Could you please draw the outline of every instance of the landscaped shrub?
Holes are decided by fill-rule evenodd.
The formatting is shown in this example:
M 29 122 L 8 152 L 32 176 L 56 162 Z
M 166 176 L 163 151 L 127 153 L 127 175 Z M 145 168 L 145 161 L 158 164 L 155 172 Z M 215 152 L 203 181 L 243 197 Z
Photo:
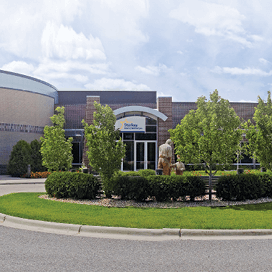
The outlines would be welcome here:
M 257 175 L 260 180 L 261 183 L 263 188 L 263 196 L 268 197 L 272 197 L 272 176 L 270 171 L 270 174 L 266 173 L 260 173 Z
M 41 145 L 41 144 L 38 140 L 34 140 L 30 143 L 31 151 L 31 159 L 32 157 L 31 164 L 31 171 L 35 173 L 36 172 L 43 172 L 47 170 L 47 168 L 42 165 L 42 156 L 40 151 Z
M 193 201 L 197 196 L 204 196 L 205 194 L 205 183 L 203 179 L 202 179 L 198 176 L 187 176 L 186 179 L 186 195 L 189 195 L 191 200 Z
M 144 170 L 134 171 L 129 171 L 127 172 L 119 171 L 114 175 L 117 176 L 140 176 L 144 177 L 152 175 L 156 175 L 155 171 L 151 169 L 142 169 Z
M 101 188 L 101 185 L 98 179 L 92 175 L 88 174 L 81 173 L 61 172 L 54 172 L 45 180 L 45 188 L 48 195 L 53 197 L 62 198 L 88 199 L 94 199 L 98 195 Z
M 200 177 L 196 176 L 165 176 L 151 176 L 147 177 L 150 185 L 150 196 L 155 196 L 157 201 L 169 201 L 172 197 L 174 201 L 180 197 L 189 196 L 192 201 L 197 196 L 201 196 L 205 195 L 205 183 Z
M 267 196 L 267 190 L 268 192 L 267 186 L 269 183 L 267 177 L 257 174 L 243 174 L 239 175 L 224 176 L 220 177 L 216 186 L 216 196 L 225 200 L 238 200 L 255 199 L 263 196 Z
M 139 176 L 128 176 L 124 175 L 126 176 L 118 176 L 114 178 L 113 179 L 113 194 L 116 195 L 121 196 L 121 199 L 133 200 L 140 201 L 144 201 L 149 195 L 149 191 L 150 191 L 148 182 L 146 178 Z
M 148 176 L 152 176 L 156 175 L 156 174 L 155 170 L 149 169 L 142 169 L 144 170 L 139 170 L 138 173 L 139 175 L 144 177 Z
M 147 177 L 148 183 L 149 181 L 150 191 L 150 196 L 152 197 L 154 196 L 158 202 L 166 201 L 170 200 L 172 192 L 171 187 L 171 182 L 174 178 L 172 176 L 168 176 L 159 175 L 155 176 L 151 176 Z
M 14 177 L 19 177 L 27 173 L 28 165 L 32 163 L 31 154 L 31 148 L 29 144 L 25 141 L 23 140 L 19 140 L 16 145 L 14 145 L 11 153 L 10 158 L 7 169 L 8 174 Z

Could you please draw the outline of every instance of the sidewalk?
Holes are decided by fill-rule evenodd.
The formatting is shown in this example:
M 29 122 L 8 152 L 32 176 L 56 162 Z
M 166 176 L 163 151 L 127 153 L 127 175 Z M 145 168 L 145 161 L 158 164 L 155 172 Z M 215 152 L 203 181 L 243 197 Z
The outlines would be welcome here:
M 94 226 L 80 225 L 57 223 L 26 219 L 7 215 L 0 213 L 0 226 L 10 227 L 27 230 L 58 234 L 103 238 L 154 241 L 161 241 L 177 239 L 186 239 L 203 240 L 218 239 L 222 240 L 231 239 L 272 239 L 272 229 L 264 230 L 222 230 L 180 229 L 140 229 L 134 228 L 112 227 Z M 13 178 L 9 176 L 0 176 L 0 195 L 19 192 L 45 192 L 44 183 L 46 179 L 29 179 Z

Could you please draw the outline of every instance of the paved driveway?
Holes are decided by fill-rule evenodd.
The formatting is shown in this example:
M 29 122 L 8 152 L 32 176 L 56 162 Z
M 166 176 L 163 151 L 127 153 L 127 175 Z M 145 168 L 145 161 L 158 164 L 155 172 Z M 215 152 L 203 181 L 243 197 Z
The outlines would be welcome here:
M 45 188 L 44 183 L 46 179 L 36 179 L 16 178 L 5 175 L 0 175 L 0 196 L 11 193 L 18 192 L 45 192 Z

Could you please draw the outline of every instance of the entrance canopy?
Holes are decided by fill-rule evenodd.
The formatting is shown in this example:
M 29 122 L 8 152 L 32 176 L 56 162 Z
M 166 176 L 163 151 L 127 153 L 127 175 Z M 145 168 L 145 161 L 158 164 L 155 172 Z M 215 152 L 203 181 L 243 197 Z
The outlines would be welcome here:
M 124 107 L 114 110 L 114 114 L 116 115 L 116 118 L 120 117 L 126 113 L 133 114 L 133 113 L 139 115 L 137 114 L 141 115 L 141 113 L 144 113 L 145 115 L 154 119 L 160 118 L 161 119 L 164 121 L 166 121 L 168 117 L 162 113 L 157 110 L 150 108 L 142 106 L 126 106 L 128 107 Z

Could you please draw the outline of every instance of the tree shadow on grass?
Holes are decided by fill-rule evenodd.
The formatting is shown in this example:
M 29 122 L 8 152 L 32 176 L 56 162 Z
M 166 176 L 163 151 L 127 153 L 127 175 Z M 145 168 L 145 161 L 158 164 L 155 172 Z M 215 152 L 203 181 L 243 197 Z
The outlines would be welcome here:
M 239 210 L 256 211 L 272 211 L 272 202 L 266 202 L 268 203 L 251 204 L 233 205 L 222 207 L 210 207 L 213 209 L 217 208 L 218 209 L 222 209 L 227 210 L 225 209 Z

